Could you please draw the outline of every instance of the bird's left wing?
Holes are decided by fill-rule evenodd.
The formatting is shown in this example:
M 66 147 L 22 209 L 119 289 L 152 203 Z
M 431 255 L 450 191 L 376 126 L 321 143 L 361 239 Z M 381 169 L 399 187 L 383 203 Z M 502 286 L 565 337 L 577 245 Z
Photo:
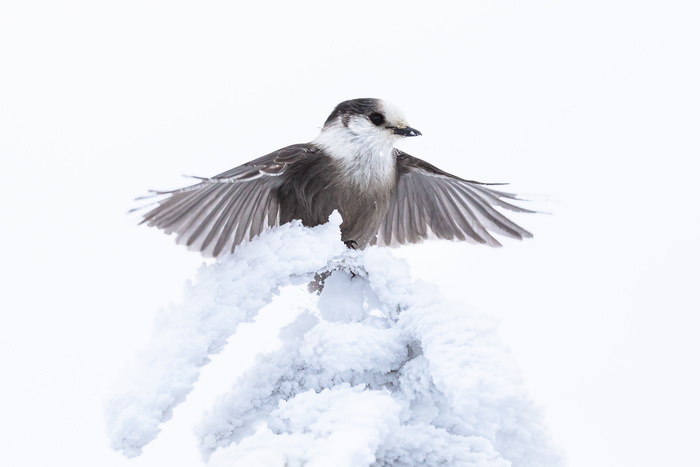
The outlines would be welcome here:
M 201 252 L 206 256 L 217 257 L 230 252 L 243 241 L 252 239 L 266 228 L 279 225 L 279 205 L 275 191 L 281 182 L 279 178 L 291 164 L 303 159 L 318 149 L 308 144 L 298 144 L 281 149 L 211 178 L 201 179 L 200 183 L 177 190 L 152 192 L 157 196 L 161 195 L 166 197 L 156 202 L 157 206 L 146 213 L 140 223 L 163 230 L 167 234 L 176 233 L 178 243 L 187 245 L 190 249 Z
M 396 155 L 398 174 L 396 192 L 386 216 L 380 226 L 374 244 L 392 246 L 409 243 L 416 243 L 432 237 L 446 239 L 463 240 L 495 246 L 502 246 L 490 232 L 518 239 L 533 237 L 531 233 L 519 226 L 494 208 L 498 207 L 517 212 L 534 212 L 515 205 L 507 201 L 517 199 L 516 195 L 492 189 L 488 184 L 462 179 L 443 171 L 424 161 L 397 150 Z

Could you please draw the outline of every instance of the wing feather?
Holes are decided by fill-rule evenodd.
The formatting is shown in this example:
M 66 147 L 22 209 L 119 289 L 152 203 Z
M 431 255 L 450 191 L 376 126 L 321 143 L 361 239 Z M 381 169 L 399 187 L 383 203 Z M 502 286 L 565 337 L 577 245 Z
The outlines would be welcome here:
M 318 151 L 315 146 L 307 144 L 289 146 L 257 159 L 185 188 L 164 192 L 155 192 L 157 196 L 164 196 L 143 216 L 141 223 L 163 230 L 167 234 L 176 233 L 177 242 L 208 256 L 218 257 L 231 251 L 241 243 L 252 238 L 268 228 L 279 224 L 279 206 L 276 190 L 282 183 L 280 177 L 290 165 L 304 159 L 308 154 Z
M 225 221 L 221 231 L 211 254 L 213 257 L 217 257 L 224 252 L 232 251 L 234 246 L 235 232 L 240 219 L 239 218 L 238 213 L 242 204 L 246 199 L 242 197 L 238 197 L 236 202 L 231 203 L 228 210 L 221 216 Z
M 478 206 L 463 197 L 452 183 L 446 183 L 445 188 L 451 199 L 456 210 L 455 216 L 461 227 L 466 233 L 470 228 L 479 239 L 471 235 L 468 235 L 480 243 L 485 243 L 495 247 L 500 247 L 501 245 L 488 231 L 488 227 L 493 224 L 488 220 L 478 208 Z
M 147 213 L 141 221 L 141 223 L 147 223 L 150 225 L 151 221 L 160 223 L 166 225 L 166 224 L 175 225 L 199 203 L 200 203 L 220 187 L 214 185 L 203 188 L 199 191 L 190 195 L 186 195 L 183 193 L 163 193 L 171 196 L 160 204 L 161 209 L 154 209 Z M 165 230 L 169 234 L 173 232 Z
M 466 202 L 473 206 L 476 211 L 480 213 L 480 221 L 489 229 L 503 235 L 518 239 L 533 237 L 529 232 L 516 224 L 498 211 L 485 200 L 476 193 L 471 192 L 468 186 L 463 186 L 454 182 L 450 184 L 466 199 Z M 535 212 L 527 210 L 526 212 Z
M 238 246 L 242 241 L 250 238 L 248 235 L 252 217 L 253 210 L 259 208 L 259 202 L 262 191 L 258 189 L 256 193 L 251 193 L 251 201 L 242 204 L 240 213 L 238 226 L 236 230 L 236 234 L 234 240 L 234 244 Z
M 475 191 L 479 192 L 483 197 L 488 199 L 492 203 L 498 206 L 514 212 L 527 213 L 536 213 L 536 211 L 526 209 L 504 201 L 500 198 L 506 197 L 510 199 L 517 199 L 516 195 L 504 196 L 506 194 L 500 191 L 492 190 L 473 182 L 469 182 L 468 186 Z
M 189 248 L 196 242 L 202 233 L 206 231 L 208 233 L 201 245 L 202 250 L 206 249 L 208 239 L 210 242 L 220 225 L 221 214 L 225 211 L 227 206 L 232 200 L 242 190 L 235 190 L 235 186 L 234 189 L 219 189 L 219 195 L 206 202 L 200 209 L 201 214 L 191 218 L 185 231 L 188 233 L 186 244 Z M 243 187 L 249 190 L 252 184 L 248 184 Z M 209 226 L 213 223 L 213 226 Z
M 419 242 L 430 237 L 471 241 L 495 247 L 502 246 L 492 233 L 519 239 L 532 237 L 532 234 L 509 219 L 495 208 L 501 208 L 516 212 L 529 213 L 535 212 L 503 200 L 518 200 L 517 195 L 493 189 L 485 184 L 460 178 L 443 171 L 428 163 L 400 151 L 396 151 L 398 178 L 394 196 L 384 220 L 379 227 L 375 243 L 382 245 L 394 245 Z

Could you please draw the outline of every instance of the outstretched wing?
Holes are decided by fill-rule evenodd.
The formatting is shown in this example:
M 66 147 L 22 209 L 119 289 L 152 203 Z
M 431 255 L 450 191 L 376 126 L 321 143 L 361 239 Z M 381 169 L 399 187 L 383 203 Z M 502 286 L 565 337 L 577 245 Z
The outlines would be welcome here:
M 428 163 L 397 150 L 398 181 L 395 195 L 386 217 L 379 228 L 375 244 L 392 246 L 409 243 L 416 243 L 432 237 L 470 241 L 474 243 L 483 243 L 496 247 L 501 245 L 490 232 L 518 239 L 529 238 L 533 235 L 519 226 L 500 213 L 495 206 L 516 212 L 535 212 L 512 204 L 506 200 L 518 199 L 516 195 L 491 189 L 487 184 L 462 179 L 443 171 Z
M 173 191 L 153 192 L 156 196 L 163 195 L 167 197 L 156 202 L 157 206 L 146 213 L 140 223 L 163 230 L 167 234 L 176 233 L 178 243 L 187 245 L 190 249 L 201 252 L 206 256 L 216 257 L 230 252 L 243 241 L 252 239 L 266 228 L 279 225 L 279 206 L 275 191 L 280 183 L 279 176 L 283 174 L 289 165 L 303 159 L 309 154 L 317 150 L 313 145 L 301 144 L 284 148 L 191 186 Z

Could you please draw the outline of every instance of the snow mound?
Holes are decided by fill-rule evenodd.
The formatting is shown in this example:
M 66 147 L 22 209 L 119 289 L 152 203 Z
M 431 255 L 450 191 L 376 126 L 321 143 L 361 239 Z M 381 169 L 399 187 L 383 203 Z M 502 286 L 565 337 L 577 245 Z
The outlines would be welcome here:
M 486 316 L 465 309 L 462 304 L 444 301 L 433 286 L 411 280 L 406 263 L 394 258 L 388 249 L 374 248 L 359 252 L 346 250 L 339 240 L 338 216 L 328 224 L 310 229 L 294 223 L 265 233 L 218 264 L 201 269 L 196 285 L 189 288 L 183 305 L 171 308 L 159 323 L 154 339 L 108 407 L 112 446 L 132 457 L 157 436 L 160 424 L 168 420 L 174 407 L 189 393 L 209 355 L 218 351 L 240 322 L 250 321 L 281 287 L 310 281 L 318 270 L 331 272 L 317 301 L 280 332 L 281 348 L 259 357 L 256 365 L 207 413 L 196 431 L 204 457 L 214 466 L 401 466 L 424 465 L 474 466 L 560 466 L 560 455 L 551 447 L 538 410 L 528 398 L 517 370 L 497 337 L 495 322 Z

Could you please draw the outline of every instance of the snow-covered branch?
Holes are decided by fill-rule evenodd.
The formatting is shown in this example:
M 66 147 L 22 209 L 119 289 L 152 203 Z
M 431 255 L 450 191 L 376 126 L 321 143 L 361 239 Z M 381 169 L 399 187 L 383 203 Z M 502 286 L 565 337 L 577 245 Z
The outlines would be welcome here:
M 125 389 L 114 398 L 109 411 L 113 446 L 132 456 L 157 435 L 160 425 L 189 392 L 209 354 L 218 351 L 240 322 L 250 321 L 280 287 L 309 281 L 318 270 L 332 271 L 316 301 L 280 332 L 281 348 L 269 354 L 258 356 L 258 361 L 205 416 L 197 430 L 202 452 L 212 465 L 359 466 L 381 465 L 556 466 L 561 460 L 550 446 L 538 411 L 530 401 L 510 357 L 499 342 L 494 321 L 459 304 L 443 300 L 434 286 L 411 280 L 407 265 L 383 247 L 349 252 L 339 240 L 337 217 L 329 224 L 312 229 L 294 225 L 267 232 L 219 264 L 203 269 L 182 305 L 164 314 L 151 346 L 125 381 Z
M 218 263 L 202 267 L 198 273 L 196 284 L 187 286 L 182 304 L 166 309 L 158 318 L 150 345 L 142 351 L 121 381 L 116 393 L 107 404 L 107 419 L 112 447 L 130 457 L 139 455 L 143 446 L 157 437 L 160 424 L 171 418 L 173 408 L 183 401 L 198 379 L 200 368 L 209 362 L 208 356 L 219 352 L 240 323 L 252 321 L 260 309 L 270 302 L 279 288 L 289 284 L 307 282 L 313 278 L 313 274 L 345 249 L 339 238 L 340 215 L 335 214 L 327 224 L 312 229 L 304 228 L 297 222 L 266 232 L 257 241 L 251 242 L 237 249 L 236 254 Z

